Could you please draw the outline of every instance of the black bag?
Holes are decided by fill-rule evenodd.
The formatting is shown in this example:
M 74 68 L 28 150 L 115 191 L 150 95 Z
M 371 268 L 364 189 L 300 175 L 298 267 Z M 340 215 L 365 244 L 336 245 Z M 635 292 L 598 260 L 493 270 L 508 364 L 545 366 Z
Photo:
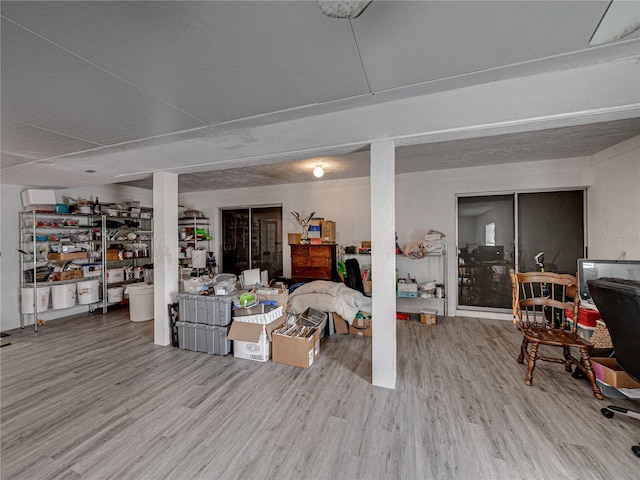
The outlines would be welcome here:
M 364 289 L 358 259 L 347 259 L 345 263 L 346 274 L 345 283 L 348 287 L 358 291 L 364 295 Z

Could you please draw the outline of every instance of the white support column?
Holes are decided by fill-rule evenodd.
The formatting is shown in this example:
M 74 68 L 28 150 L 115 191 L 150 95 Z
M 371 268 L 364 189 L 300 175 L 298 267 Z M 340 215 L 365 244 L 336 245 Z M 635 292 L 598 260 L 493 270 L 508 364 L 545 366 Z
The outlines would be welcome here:
M 379 141 L 371 144 L 370 172 L 371 196 L 372 284 L 372 312 L 374 323 L 372 342 L 372 381 L 373 385 L 394 389 L 396 384 L 396 306 L 395 265 L 395 150 L 393 141 Z
M 154 343 L 158 345 L 171 345 L 171 328 L 168 310 L 168 305 L 173 302 L 178 291 L 178 175 L 167 172 L 155 172 L 153 176 L 153 200 L 154 230 L 153 241 L 154 287 Z

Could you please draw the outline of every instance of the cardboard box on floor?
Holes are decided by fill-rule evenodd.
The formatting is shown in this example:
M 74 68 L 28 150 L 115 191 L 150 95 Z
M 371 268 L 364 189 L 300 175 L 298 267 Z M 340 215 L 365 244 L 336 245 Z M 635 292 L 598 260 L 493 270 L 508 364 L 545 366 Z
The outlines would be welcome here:
M 305 368 L 309 368 L 319 356 L 320 352 L 320 342 L 318 329 L 316 328 L 312 336 L 304 338 L 290 337 L 278 334 L 277 332 L 272 335 L 273 347 L 272 362 L 290 365 Z
M 640 383 L 631 378 L 630 376 L 619 367 L 615 358 L 600 358 L 591 358 L 596 376 L 599 380 L 607 384 L 616 388 L 640 388 Z
M 232 322 L 227 339 L 234 341 L 234 357 L 263 362 L 268 361 L 271 354 L 270 344 L 272 331 L 286 322 L 286 314 L 267 324 L 262 324 L 243 322 L 236 319 Z
M 433 310 L 421 310 L 420 315 L 420 320 L 422 324 L 432 325 L 436 325 L 437 323 L 437 311 Z
M 334 327 L 337 334 L 345 334 L 349 333 L 355 335 L 372 337 L 372 319 L 362 319 L 356 318 L 351 325 L 337 313 L 333 313 Z

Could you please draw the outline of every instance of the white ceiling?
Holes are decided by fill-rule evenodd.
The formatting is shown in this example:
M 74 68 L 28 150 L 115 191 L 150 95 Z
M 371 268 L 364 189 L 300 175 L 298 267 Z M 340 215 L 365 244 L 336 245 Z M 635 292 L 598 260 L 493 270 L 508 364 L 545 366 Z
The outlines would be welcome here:
M 532 121 L 508 133 L 479 128 L 456 138 L 435 134 L 436 122 L 412 132 L 413 141 L 402 140 L 405 131 L 395 125 L 410 122 L 412 112 L 400 121 L 392 115 L 374 125 L 374 112 L 397 109 L 408 112 L 427 97 L 441 99 L 442 93 L 522 76 L 639 56 L 638 34 L 613 46 L 590 48 L 589 40 L 607 8 L 609 1 L 394 2 L 374 0 L 360 17 L 351 20 L 327 18 L 313 1 L 199 2 L 1 2 L 2 183 L 47 187 L 62 187 L 125 182 L 151 189 L 151 172 L 164 169 L 179 173 L 180 192 L 309 181 L 309 170 L 318 162 L 327 167 L 325 178 L 349 178 L 368 175 L 367 143 L 378 138 L 398 138 L 397 173 L 590 155 L 640 133 L 637 111 L 612 118 L 593 116 L 547 128 Z

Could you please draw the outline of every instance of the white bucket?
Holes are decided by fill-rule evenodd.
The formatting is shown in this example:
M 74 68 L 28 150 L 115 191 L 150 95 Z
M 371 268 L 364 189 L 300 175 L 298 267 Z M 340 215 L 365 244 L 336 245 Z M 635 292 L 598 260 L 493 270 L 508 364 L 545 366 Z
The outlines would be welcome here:
M 97 303 L 99 300 L 99 280 L 93 280 L 87 281 L 77 282 L 77 296 L 79 304 L 86 304 Z
M 130 320 L 135 322 L 142 321 L 152 320 L 154 316 L 154 289 L 153 285 L 143 284 L 131 284 L 126 286 L 126 292 L 129 296 L 129 304 Z
M 120 302 L 123 300 L 123 288 L 121 287 L 116 287 L 112 288 L 107 289 L 107 296 L 108 302 L 113 302 L 111 303 Z
M 35 313 L 35 308 L 34 289 L 30 286 L 25 288 L 21 288 L 21 310 L 23 314 L 30 314 Z M 50 286 L 37 287 L 37 297 L 38 303 L 37 308 L 39 314 L 48 310 L 50 290 Z
M 75 283 L 69 283 L 71 284 L 57 285 L 51 286 L 52 308 L 55 309 L 62 309 L 71 307 L 76 304 L 76 292 L 77 292 Z

